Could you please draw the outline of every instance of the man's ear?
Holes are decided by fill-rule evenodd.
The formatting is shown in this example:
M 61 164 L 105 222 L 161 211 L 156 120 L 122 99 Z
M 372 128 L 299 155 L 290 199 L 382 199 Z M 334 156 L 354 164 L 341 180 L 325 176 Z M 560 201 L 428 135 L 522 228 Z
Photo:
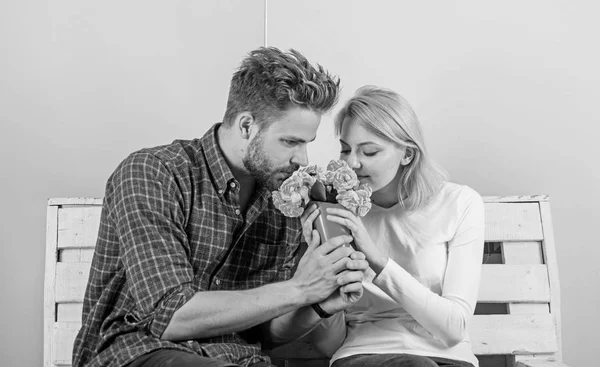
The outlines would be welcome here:
M 240 133 L 240 136 L 244 139 L 249 139 L 251 132 L 252 127 L 255 125 L 255 120 L 252 114 L 247 111 L 245 111 L 237 115 L 236 126 Z
M 411 163 L 414 158 L 415 154 L 415 149 L 411 147 L 406 147 L 405 151 L 404 152 L 404 156 L 401 161 L 401 165 L 405 166 Z

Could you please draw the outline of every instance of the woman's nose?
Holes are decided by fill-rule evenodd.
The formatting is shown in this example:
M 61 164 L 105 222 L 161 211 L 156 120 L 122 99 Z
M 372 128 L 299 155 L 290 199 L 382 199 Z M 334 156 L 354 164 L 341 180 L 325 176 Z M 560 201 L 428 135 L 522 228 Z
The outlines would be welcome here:
M 360 163 L 356 156 L 350 156 L 347 161 L 348 165 L 352 168 L 355 169 L 360 168 Z

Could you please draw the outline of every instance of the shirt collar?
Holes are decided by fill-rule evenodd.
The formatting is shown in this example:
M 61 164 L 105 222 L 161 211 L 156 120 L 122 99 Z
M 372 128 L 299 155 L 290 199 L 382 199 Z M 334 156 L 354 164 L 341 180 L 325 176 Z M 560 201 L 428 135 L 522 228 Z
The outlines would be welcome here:
M 232 173 L 219 146 L 217 138 L 217 131 L 221 124 L 222 123 L 216 123 L 210 128 L 200 140 L 204 153 L 212 178 L 213 184 L 219 195 L 222 196 L 227 191 L 231 184 L 239 185 Z

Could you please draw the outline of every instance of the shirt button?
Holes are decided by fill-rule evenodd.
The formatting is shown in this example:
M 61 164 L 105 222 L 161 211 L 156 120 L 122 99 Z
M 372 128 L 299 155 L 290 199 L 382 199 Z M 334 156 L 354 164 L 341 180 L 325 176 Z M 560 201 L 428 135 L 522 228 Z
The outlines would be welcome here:
M 221 280 L 219 278 L 215 278 L 214 282 L 215 282 L 216 285 L 220 285 L 221 284 Z
M 224 190 L 221 189 L 219 190 L 218 191 L 219 194 L 223 194 Z
M 239 209 L 236 209 L 235 212 L 236 215 L 240 215 L 240 213 L 241 213 Z
M 232 182 L 231 181 L 230 186 L 231 188 L 235 188 L 236 187 L 236 183 Z

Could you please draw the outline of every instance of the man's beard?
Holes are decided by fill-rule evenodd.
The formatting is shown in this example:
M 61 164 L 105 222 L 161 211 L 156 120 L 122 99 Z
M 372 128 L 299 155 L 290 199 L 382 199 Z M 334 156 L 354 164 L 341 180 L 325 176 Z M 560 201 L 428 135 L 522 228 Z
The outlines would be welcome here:
M 296 164 L 278 168 L 274 168 L 271 161 L 264 150 L 264 140 L 260 133 L 250 142 L 250 143 L 246 154 L 242 161 L 246 169 L 255 180 L 259 186 L 263 186 L 270 191 L 277 190 L 286 178 L 287 179 L 295 171 L 300 167 Z M 279 173 L 283 173 L 286 175 L 276 175 Z

